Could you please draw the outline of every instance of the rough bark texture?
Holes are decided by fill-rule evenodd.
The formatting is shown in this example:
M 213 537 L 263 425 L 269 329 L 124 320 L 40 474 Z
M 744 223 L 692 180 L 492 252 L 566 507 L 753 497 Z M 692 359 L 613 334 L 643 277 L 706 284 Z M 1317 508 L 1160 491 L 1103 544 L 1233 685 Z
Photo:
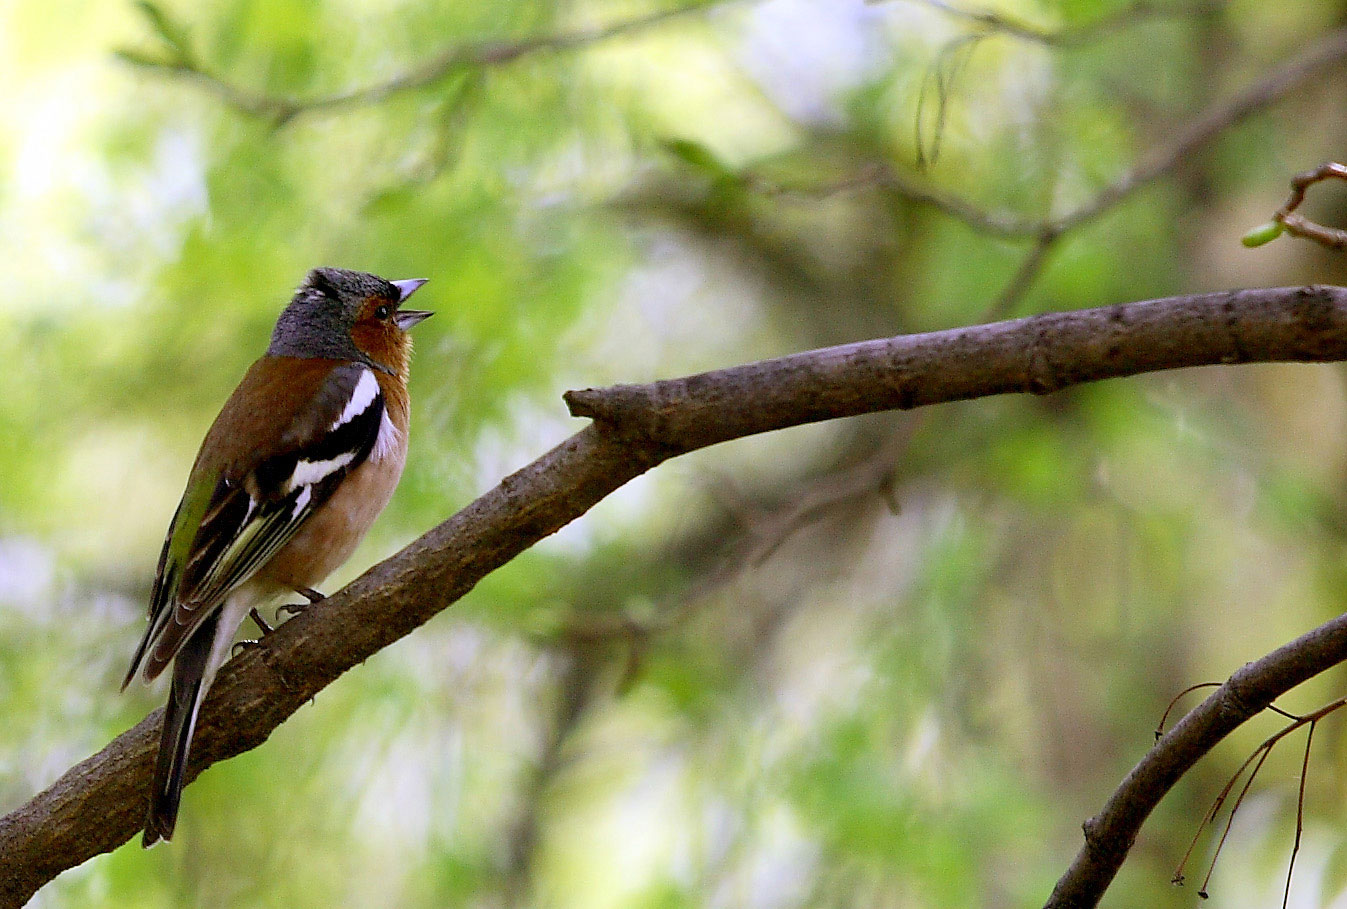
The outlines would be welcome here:
M 825 419 L 1015 392 L 1044 394 L 1079 383 L 1164 369 L 1225 363 L 1347 360 L 1347 290 L 1327 286 L 1240 291 L 1167 298 L 828 348 L 670 381 L 567 393 L 572 413 L 595 421 L 333 596 L 287 623 L 224 668 L 203 707 L 188 779 L 210 765 L 260 745 L 278 725 L 343 672 L 415 629 L 468 592 L 482 577 L 577 517 L 611 492 L 669 457 L 733 438 Z M 0 906 L 19 906 L 60 872 L 123 843 L 140 830 L 161 712 L 156 711 L 0 821 Z M 1173 781 L 1220 737 L 1279 693 L 1347 657 L 1347 631 L 1330 625 L 1234 676 L 1222 702 L 1206 701 L 1157 746 L 1088 829 L 1086 846 L 1054 895 L 1052 905 L 1093 905 L 1111 880 L 1143 820 Z

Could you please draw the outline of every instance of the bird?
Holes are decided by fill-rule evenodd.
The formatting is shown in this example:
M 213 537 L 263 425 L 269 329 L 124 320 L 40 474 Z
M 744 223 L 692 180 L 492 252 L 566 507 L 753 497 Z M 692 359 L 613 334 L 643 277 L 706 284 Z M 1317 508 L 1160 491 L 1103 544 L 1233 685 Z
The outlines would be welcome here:
M 149 603 L 149 623 L 121 686 L 123 691 L 139 672 L 149 684 L 174 663 L 142 840 L 145 847 L 173 837 L 198 710 L 217 672 L 233 651 L 233 641 L 244 619 L 252 615 L 264 634 L 270 631 L 257 608 L 294 592 L 314 603 L 323 596 L 314 589 L 348 558 L 390 498 L 403 472 L 411 410 L 407 382 L 412 346 L 408 331 L 433 313 L 401 307 L 426 279 L 388 280 L 363 272 L 326 267 L 312 269 L 278 317 L 266 353 L 251 366 L 205 435 L 161 550 Z

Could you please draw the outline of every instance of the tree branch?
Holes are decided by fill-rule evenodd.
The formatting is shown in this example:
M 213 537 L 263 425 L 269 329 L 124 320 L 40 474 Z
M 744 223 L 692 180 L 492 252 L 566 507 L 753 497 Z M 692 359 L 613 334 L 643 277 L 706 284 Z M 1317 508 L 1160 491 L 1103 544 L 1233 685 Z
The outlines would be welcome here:
M 300 114 L 323 112 L 379 103 L 391 97 L 429 87 L 462 70 L 503 66 L 535 53 L 571 50 L 656 26 L 670 20 L 738 0 L 697 0 L 685 6 L 668 9 L 592 29 L 523 39 L 515 42 L 484 40 L 451 45 L 424 62 L 383 81 L 347 91 L 309 97 L 274 95 L 240 86 L 206 69 L 190 51 L 176 28 L 170 47 L 174 54 L 167 60 L 133 51 L 118 52 L 121 59 L 131 65 L 197 82 L 238 112 L 272 119 L 279 127 Z M 156 29 L 164 36 L 162 24 Z
M 1224 292 L 1146 301 L 827 348 L 674 380 L 567 393 L 571 412 L 596 421 L 519 471 L 387 561 L 287 623 L 224 667 L 202 709 L 188 779 L 212 764 L 260 745 L 277 726 L 341 674 L 423 624 L 467 593 L 484 576 L 577 517 L 617 488 L 670 457 L 730 439 L 820 420 L 1009 393 L 1044 394 L 1082 382 L 1190 366 L 1268 361 L 1333 361 L 1347 359 L 1347 288 L 1306 287 Z M 0 821 L 0 905 L 21 905 L 58 873 L 124 843 L 140 829 L 161 714 L 159 709 Z M 1168 775 L 1159 776 L 1153 799 L 1212 742 L 1276 695 L 1347 656 L 1346 620 L 1273 655 L 1268 671 L 1242 670 L 1232 691 L 1241 707 L 1199 708 L 1156 747 Z M 1123 815 L 1109 808 L 1091 825 L 1082 865 L 1054 905 L 1085 905 L 1077 894 L 1102 893 L 1149 809 L 1137 810 L 1128 796 Z M 1182 754 L 1164 750 L 1170 741 L 1182 743 Z
M 1141 826 L 1166 792 L 1204 755 L 1234 729 L 1269 706 L 1277 696 L 1347 659 L 1347 615 L 1342 615 L 1314 629 L 1259 660 L 1245 665 L 1161 738 L 1121 783 L 1100 812 L 1083 824 L 1085 842 L 1067 872 L 1060 878 L 1046 905 L 1047 909 L 1073 909 L 1096 906 L 1123 862 Z

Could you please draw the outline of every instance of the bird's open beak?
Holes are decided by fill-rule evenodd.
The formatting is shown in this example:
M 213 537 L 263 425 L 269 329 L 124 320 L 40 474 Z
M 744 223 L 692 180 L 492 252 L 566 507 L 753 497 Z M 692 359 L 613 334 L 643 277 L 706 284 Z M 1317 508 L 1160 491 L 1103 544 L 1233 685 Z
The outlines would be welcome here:
M 399 310 L 395 318 L 397 326 L 405 331 L 434 314 L 430 311 L 405 310 Z M 404 302 L 418 289 L 427 282 L 427 279 L 407 279 L 391 282 L 398 290 L 400 295 L 399 302 Z

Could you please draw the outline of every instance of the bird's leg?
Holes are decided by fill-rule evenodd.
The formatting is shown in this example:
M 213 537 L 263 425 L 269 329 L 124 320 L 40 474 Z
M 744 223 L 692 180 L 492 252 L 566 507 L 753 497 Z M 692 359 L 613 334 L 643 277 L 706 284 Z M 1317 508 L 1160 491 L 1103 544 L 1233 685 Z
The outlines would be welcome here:
M 272 633 L 274 629 L 272 625 L 266 622 L 255 607 L 250 609 L 249 616 L 260 630 L 261 634 L 258 639 L 247 639 L 236 642 L 231 649 L 231 658 L 246 650 L 261 645 L 261 639 Z
M 282 612 L 296 615 L 303 611 L 309 606 L 326 599 L 325 595 L 309 587 L 295 588 L 295 592 L 308 600 L 308 604 L 284 604 L 278 607 L 277 612 L 278 618 Z

